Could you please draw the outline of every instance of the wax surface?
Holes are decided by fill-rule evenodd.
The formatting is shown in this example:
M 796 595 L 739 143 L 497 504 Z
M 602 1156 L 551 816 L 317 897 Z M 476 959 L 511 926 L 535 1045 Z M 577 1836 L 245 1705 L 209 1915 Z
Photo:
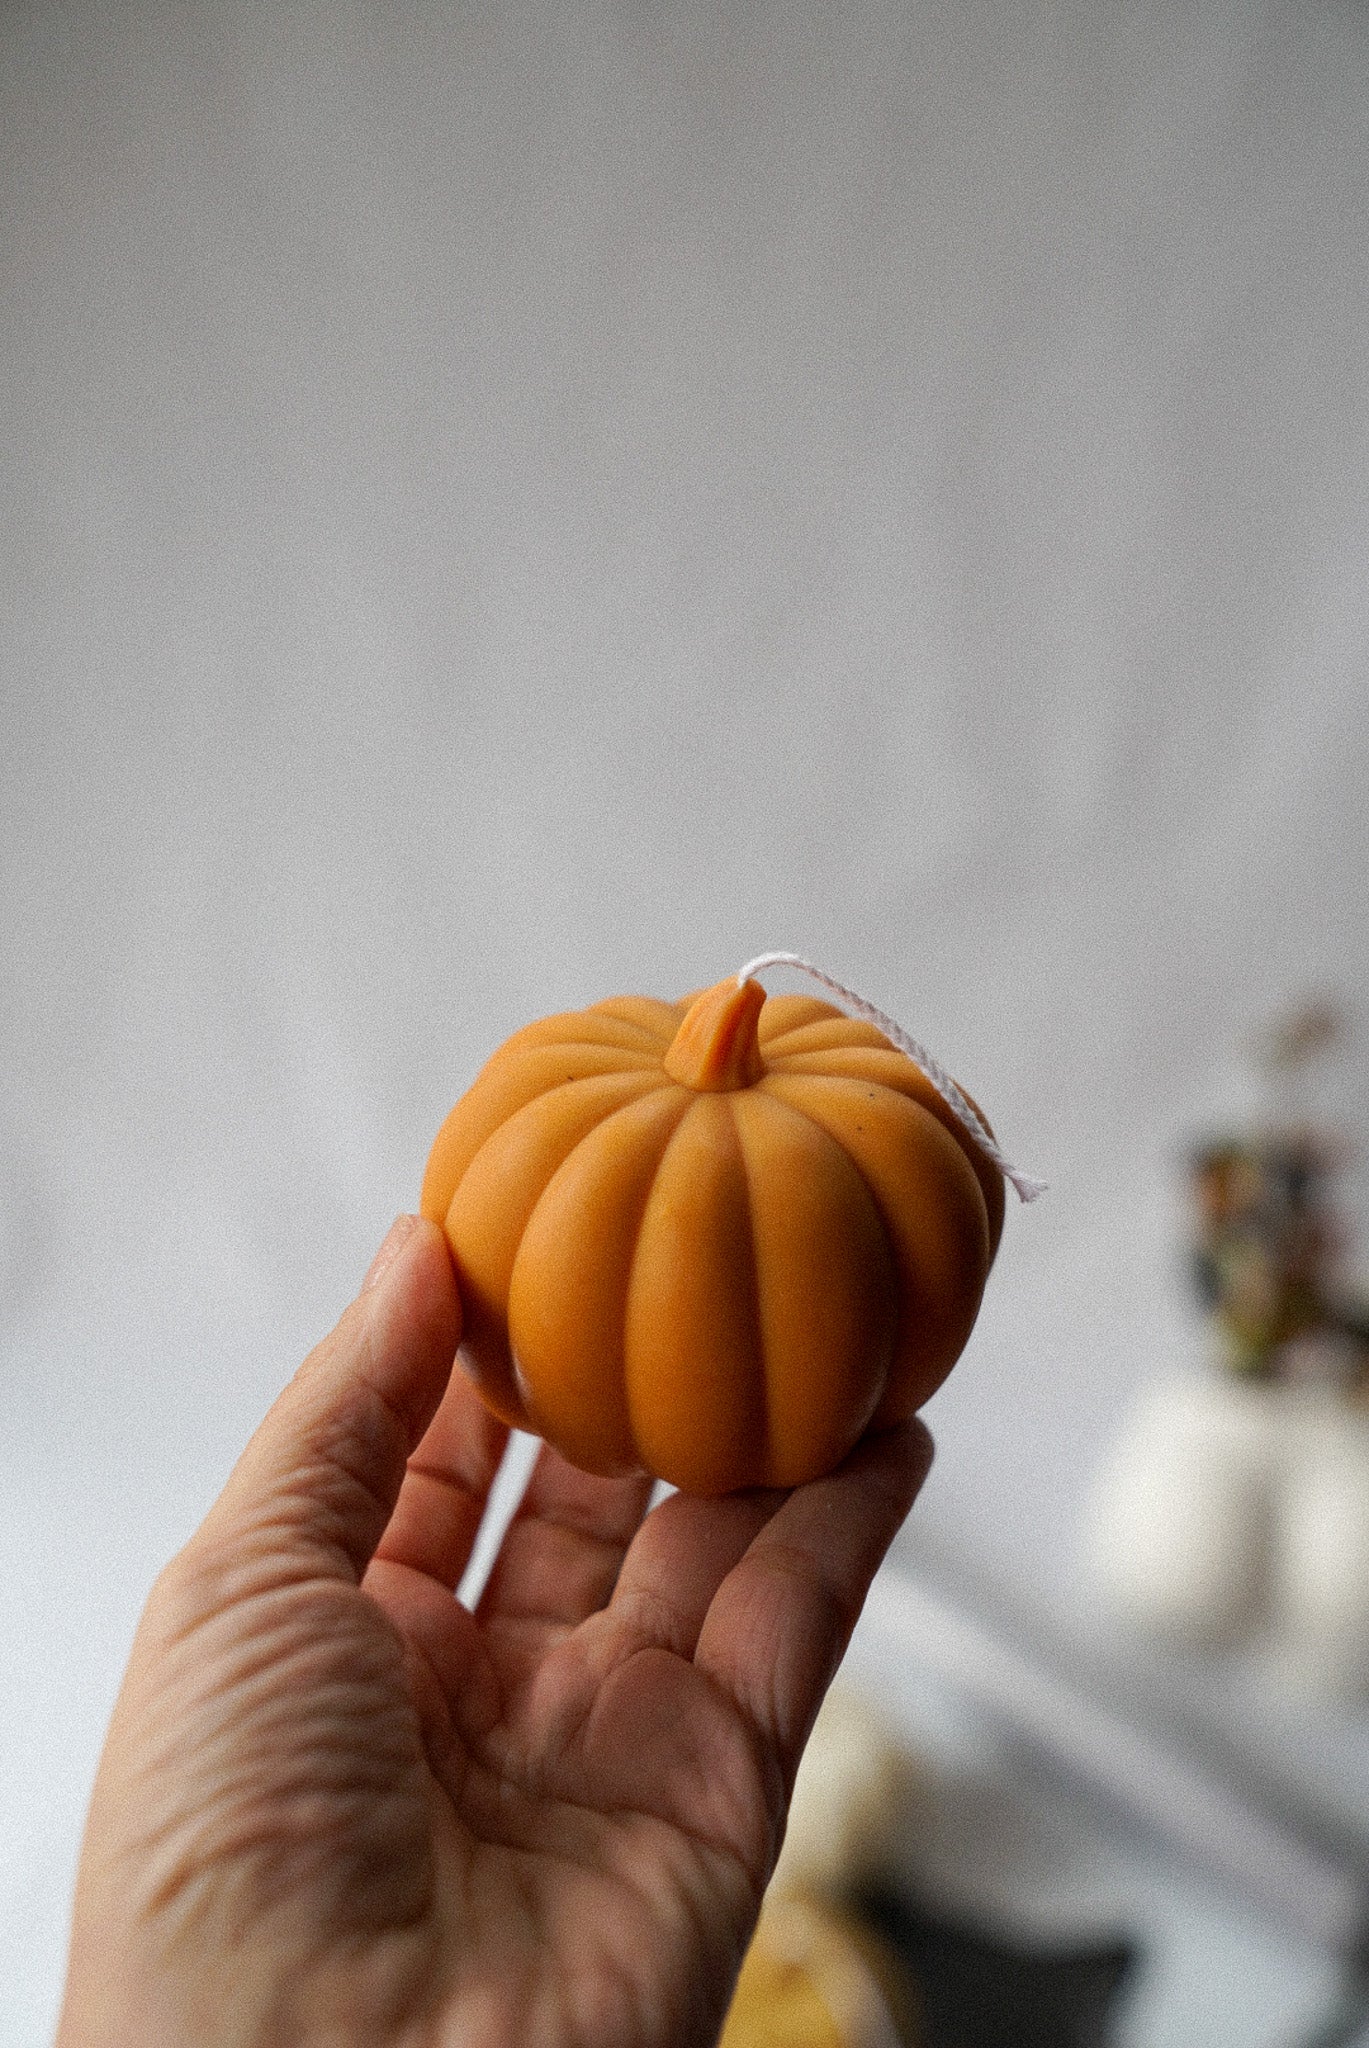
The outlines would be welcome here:
M 865 1431 L 909 1416 L 945 1378 L 970 1334 L 1003 1223 L 1003 1181 L 915 1065 L 872 1027 L 807 996 L 768 998 L 757 983 L 729 980 L 680 1003 L 624 998 L 531 1025 L 503 1045 L 444 1124 L 430 1155 L 421 1206 L 447 1232 L 467 1314 L 462 1358 L 492 1409 L 516 1426 L 537 1432 L 591 1472 L 647 1471 L 693 1492 L 800 1483 L 835 1467 Z

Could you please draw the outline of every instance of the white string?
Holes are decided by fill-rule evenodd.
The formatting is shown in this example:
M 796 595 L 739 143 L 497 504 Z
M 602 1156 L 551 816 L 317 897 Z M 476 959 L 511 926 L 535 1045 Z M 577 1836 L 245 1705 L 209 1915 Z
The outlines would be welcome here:
M 784 966 L 800 970 L 843 999 L 856 1016 L 874 1025 L 921 1070 L 978 1146 L 1011 1183 L 1023 1204 L 1036 1200 L 1046 1190 L 1047 1184 L 1011 1165 L 984 1124 L 947 1071 L 893 1019 L 819 967 L 792 952 L 769 952 L 756 957 L 738 972 L 739 987 L 768 967 Z

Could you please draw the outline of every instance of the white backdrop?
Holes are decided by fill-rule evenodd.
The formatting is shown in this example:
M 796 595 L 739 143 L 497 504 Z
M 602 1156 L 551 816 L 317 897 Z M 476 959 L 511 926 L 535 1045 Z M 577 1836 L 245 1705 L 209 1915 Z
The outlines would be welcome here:
M 967 1553 L 1070 1599 L 1079 1489 L 1134 1390 L 1196 1349 L 1178 1264 L 1177 1148 L 1218 1098 L 1250 1024 L 1308 989 L 1364 998 L 1369 710 L 1369 16 L 1351 4 L 757 4 L 147 4 L 77 5 L 10 5 L 0 18 L 3 726 L 0 730 L 0 1510 L 2 2038 L 41 2041 L 52 2021 L 76 1837 L 106 1714 L 147 1581 L 194 1524 L 267 1401 L 348 1298 L 451 1102 L 498 1040 L 529 1017 L 628 990 L 677 995 L 772 945 L 807 951 L 893 1011 L 975 1090 L 1014 1156 L 1054 1184 L 1037 1209 L 1015 1211 L 972 1349 L 930 1412 L 941 1455 L 919 1514 Z

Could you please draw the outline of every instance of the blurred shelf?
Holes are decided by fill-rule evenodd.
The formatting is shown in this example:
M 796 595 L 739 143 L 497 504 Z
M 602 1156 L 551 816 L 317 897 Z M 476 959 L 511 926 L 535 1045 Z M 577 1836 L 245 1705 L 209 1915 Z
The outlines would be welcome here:
M 992 1800 L 980 1792 L 981 1824 L 952 1811 L 948 1835 L 915 1845 L 918 1880 L 986 1917 L 1033 1934 L 1123 1931 L 1139 1939 L 1147 1958 L 1124 2039 L 1129 2048 L 1165 2048 L 1200 2039 L 1210 2048 L 1369 2043 L 1369 1726 L 1360 1714 L 1281 1696 L 1251 1667 L 1158 1651 L 1107 1629 L 1092 1615 L 1067 1616 L 977 1573 L 912 1527 L 904 1533 L 872 1590 L 847 1666 L 917 1748 L 938 1750 L 949 1771 L 997 1785 Z

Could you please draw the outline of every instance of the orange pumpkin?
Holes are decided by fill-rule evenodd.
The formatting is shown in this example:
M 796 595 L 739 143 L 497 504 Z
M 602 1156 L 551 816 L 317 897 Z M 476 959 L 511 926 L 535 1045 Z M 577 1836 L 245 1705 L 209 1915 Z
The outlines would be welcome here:
M 833 1468 L 867 1429 L 907 1418 L 941 1383 L 969 1337 L 1004 1220 L 1004 1179 L 917 1066 L 873 1026 L 805 995 L 768 998 L 758 982 L 731 979 L 680 1003 L 624 997 L 531 1024 L 505 1042 L 445 1121 L 427 1162 L 421 1209 L 446 1230 L 464 1304 L 462 1360 L 492 1410 L 594 1473 L 644 1470 L 694 1493 L 797 1484 Z

